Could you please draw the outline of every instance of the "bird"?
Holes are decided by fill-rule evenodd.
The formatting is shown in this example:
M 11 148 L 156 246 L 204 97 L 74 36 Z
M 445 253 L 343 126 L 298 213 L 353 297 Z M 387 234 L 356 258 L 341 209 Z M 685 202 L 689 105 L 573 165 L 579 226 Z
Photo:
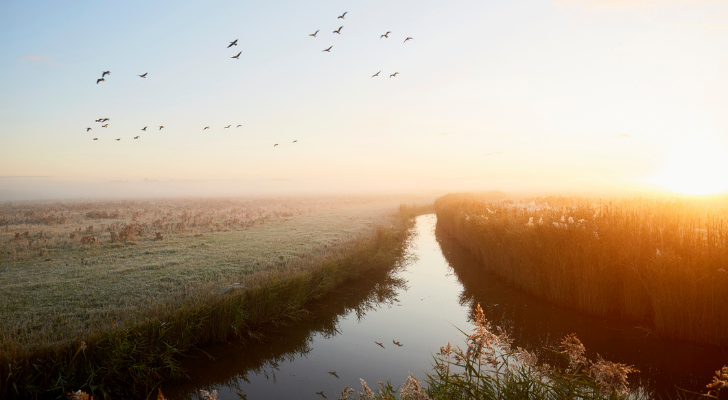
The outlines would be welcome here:
M 98 140 L 98 138 L 93 138 L 93 140 Z
M 108 124 L 106 124 L 102 125 L 103 128 L 107 128 L 108 126 Z
M 227 125 L 229 126 L 225 126 L 224 129 L 227 129 L 231 127 L 231 125 Z
M 134 139 L 139 139 L 140 136 L 135 136 Z
M 242 126 L 243 125 L 239 124 L 235 127 L 238 128 Z
M 340 16 L 338 16 L 338 19 L 345 19 L 345 16 L 348 12 L 349 11 L 345 12 Z
M 251 383 L 249 379 L 248 379 L 246 375 L 243 375 L 242 377 L 246 382 L 250 384 Z
M 294 140 L 293 143 L 297 143 L 297 140 Z
M 144 74 L 138 75 L 139 77 L 146 78 L 146 75 L 149 73 L 145 72 Z
M 275 146 L 272 147 L 275 147 L 279 145 L 277 143 L 273 145 Z
M 164 128 L 164 126 L 160 126 L 159 129 L 160 130 Z
M 403 346 L 400 342 L 396 341 L 393 340 L 393 343 L 398 346 L 401 347 Z
M 379 76 L 379 75 L 381 71 L 379 71 L 375 74 L 371 76 L 374 77 Z
M 91 127 L 87 127 L 87 132 L 91 130 L 93 129 Z
M 103 78 L 99 78 L 96 83 L 98 84 L 99 82 L 103 82 L 106 80 Z
M 336 372 L 337 371 L 329 371 L 328 373 L 338 378 L 339 378 Z
M 407 37 L 404 41 L 403 43 L 405 43 L 409 40 L 410 40 L 414 39 L 411 37 Z
M 119 141 L 122 139 L 118 138 L 114 140 Z
M 328 48 L 323 50 L 323 52 L 330 52 L 330 51 L 333 46 L 331 46 Z
M 387 31 L 386 33 L 380 36 L 380 40 L 383 37 L 388 38 L 388 36 L 391 32 L 392 31 Z
M 241 54 L 241 53 L 240 51 L 237 55 L 230 57 L 232 58 L 239 59 L 239 57 Z
M 98 119 L 96 120 L 94 121 L 96 122 L 102 122 L 102 119 Z
M 109 121 L 109 118 L 102 118 L 100 122 L 104 122 Z
M 102 74 L 102 78 L 107 75 L 110 75 L 110 71 L 104 71 Z
M 376 344 L 383 348 L 385 348 L 382 343 L 378 342 L 375 341 Z
M 229 48 L 233 46 L 237 46 L 237 43 L 238 39 L 233 40 L 235 41 L 230 42 L 230 44 L 226 47 Z
M 332 32 L 334 33 L 339 34 L 341 33 L 341 28 L 342 30 L 343 26 L 339 26 L 341 27 L 336 30 Z
M 396 73 L 390 75 L 390 79 L 392 77 L 397 77 L 395 76 L 399 73 L 398 72 L 394 72 Z
M 312 34 L 309 34 L 309 36 L 316 37 L 316 36 L 319 31 L 318 29 L 317 31 Z
M 320 395 L 324 398 L 326 399 L 327 397 L 325 396 L 323 391 L 319 391 L 321 392 L 316 392 L 316 394 Z
M 140 130 L 145 131 L 146 131 L 147 127 L 146 125 L 145 127 Z
M 211 127 L 207 126 L 202 129 L 205 130 L 206 130 L 210 128 Z

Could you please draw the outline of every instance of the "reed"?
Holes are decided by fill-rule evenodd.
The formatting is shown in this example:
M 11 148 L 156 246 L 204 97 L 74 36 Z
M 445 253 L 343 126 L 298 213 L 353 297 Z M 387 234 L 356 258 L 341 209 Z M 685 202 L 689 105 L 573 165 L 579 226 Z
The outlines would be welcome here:
M 667 201 L 628 199 L 603 202 L 591 199 L 554 197 L 533 199 L 519 202 L 483 200 L 471 196 L 451 194 L 438 199 L 435 206 L 439 224 L 446 232 L 477 257 L 485 268 L 527 292 L 560 305 L 603 316 L 620 316 L 639 323 L 661 337 L 718 345 L 728 344 L 728 244 L 728 212 L 723 201 L 697 204 L 685 201 Z
M 243 341 L 253 341 L 259 338 L 263 327 L 275 326 L 299 318 L 306 302 L 314 300 L 346 281 L 375 269 L 392 268 L 403 255 L 414 213 L 412 208 L 404 206 L 388 222 L 310 253 L 276 260 L 251 273 L 214 279 L 195 286 L 183 296 L 160 296 L 145 307 L 123 310 L 116 323 L 107 314 L 95 320 L 113 323 L 90 325 L 72 335 L 67 333 L 53 342 L 42 336 L 29 340 L 6 330 L 0 345 L 0 398 L 57 398 L 60 394 L 82 392 L 99 399 L 141 397 L 163 381 L 185 376 L 179 362 L 191 349 L 202 344 L 236 338 Z M 38 326 L 52 332 L 52 327 Z

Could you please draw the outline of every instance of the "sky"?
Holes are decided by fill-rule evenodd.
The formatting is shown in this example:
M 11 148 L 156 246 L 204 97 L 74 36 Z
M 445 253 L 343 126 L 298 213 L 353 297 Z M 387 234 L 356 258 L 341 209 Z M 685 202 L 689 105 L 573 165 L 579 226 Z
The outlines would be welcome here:
M 0 200 L 24 198 L 182 194 L 196 190 L 211 194 L 408 190 L 489 190 L 580 193 L 660 191 L 683 194 L 713 194 L 728 190 L 728 1 L 676 0 L 432 1 L 428 0 L 178 1 L 29 1 L 0 3 L 0 118 Z M 109 117 L 108 128 L 94 120 Z M 107 69 L 106 81 L 95 83 Z

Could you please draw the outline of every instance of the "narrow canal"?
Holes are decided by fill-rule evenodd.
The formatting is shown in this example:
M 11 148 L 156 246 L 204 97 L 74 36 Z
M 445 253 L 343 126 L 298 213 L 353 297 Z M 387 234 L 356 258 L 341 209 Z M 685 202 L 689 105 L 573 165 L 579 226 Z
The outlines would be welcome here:
M 199 390 L 218 390 L 218 399 L 334 399 L 346 386 L 361 390 L 360 377 L 373 387 L 379 382 L 390 381 L 394 387 L 403 383 L 410 371 L 422 381 L 431 368 L 432 356 L 445 344 L 462 345 L 464 336 L 458 329 L 469 332 L 473 325 L 468 319 L 472 309 L 479 302 L 490 320 L 507 329 L 515 340 L 514 345 L 545 353 L 544 348 L 556 348 L 560 339 L 567 334 L 575 332 L 587 348 L 587 357 L 594 358 L 598 354 L 608 360 L 634 365 L 641 372 L 631 375 L 631 387 L 641 386 L 652 393 L 674 395 L 674 385 L 701 392 L 715 371 L 728 363 L 728 350 L 660 339 L 642 329 L 624 321 L 591 317 L 539 301 L 512 288 L 492 276 L 483 273 L 475 260 L 454 242 L 436 228 L 436 217 L 431 214 L 418 217 L 415 226 L 416 233 L 409 250 L 410 261 L 391 272 L 368 277 L 346 287 L 311 307 L 303 320 L 267 336 L 264 342 L 243 347 L 233 343 L 203 349 L 215 359 L 202 355 L 184 365 L 191 380 L 164 386 L 163 392 L 171 400 L 201 398 Z

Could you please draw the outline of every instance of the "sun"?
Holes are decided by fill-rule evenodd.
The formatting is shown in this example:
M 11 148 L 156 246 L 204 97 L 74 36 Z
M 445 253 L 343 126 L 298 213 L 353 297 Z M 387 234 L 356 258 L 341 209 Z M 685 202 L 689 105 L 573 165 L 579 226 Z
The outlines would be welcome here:
M 719 141 L 705 138 L 684 139 L 676 143 L 666 154 L 666 164 L 664 169 L 652 177 L 650 182 L 661 186 L 673 192 L 695 196 L 719 194 L 728 192 L 728 150 L 725 145 Z

